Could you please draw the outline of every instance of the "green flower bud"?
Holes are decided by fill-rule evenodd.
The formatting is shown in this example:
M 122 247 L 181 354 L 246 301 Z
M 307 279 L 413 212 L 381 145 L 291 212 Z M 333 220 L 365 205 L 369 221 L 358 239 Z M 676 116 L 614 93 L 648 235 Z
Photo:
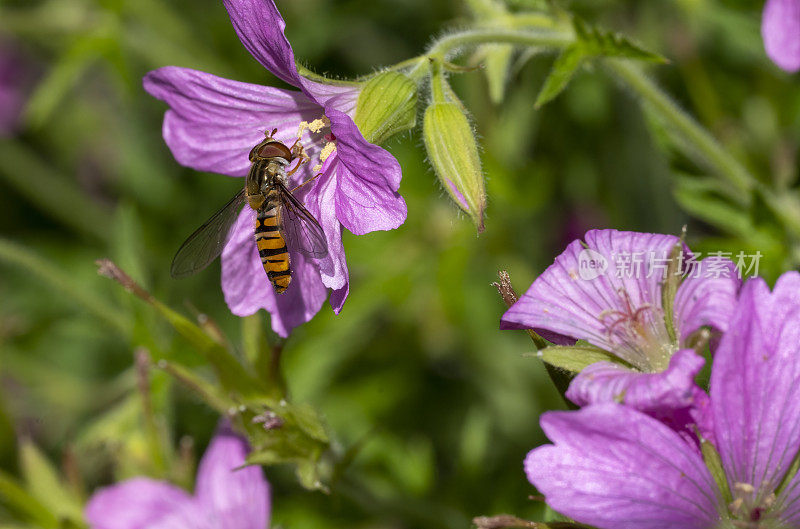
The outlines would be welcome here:
M 486 202 L 484 182 L 475 134 L 466 116 L 459 104 L 448 102 L 432 103 L 425 111 L 423 126 L 423 136 L 429 159 L 438 177 L 455 202 L 471 216 L 480 233 L 484 230 L 483 218 Z
M 405 76 L 396 72 L 383 72 L 369 79 L 363 86 L 358 98 L 354 121 L 366 139 L 372 143 L 379 144 L 395 134 L 414 127 L 416 123 L 417 85 Z

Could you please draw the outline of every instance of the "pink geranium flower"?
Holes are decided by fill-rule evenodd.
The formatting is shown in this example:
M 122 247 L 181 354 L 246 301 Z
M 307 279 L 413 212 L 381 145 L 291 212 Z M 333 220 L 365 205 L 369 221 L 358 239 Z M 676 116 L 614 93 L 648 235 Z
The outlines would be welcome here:
M 762 24 L 762 32 L 766 53 L 773 62 L 781 68 L 789 72 L 795 72 L 800 70 L 800 0 L 767 0 L 763 11 Z
M 143 85 L 150 94 L 170 104 L 163 125 L 164 139 L 179 163 L 198 170 L 242 177 L 249 171 L 248 152 L 264 138 L 265 131 L 277 130 L 275 138 L 291 146 L 298 138 L 312 160 L 291 177 L 293 187 L 321 172 L 319 179 L 297 192 L 325 232 L 330 255 L 323 259 L 311 259 L 290 248 L 293 273 L 292 283 L 283 295 L 275 295 L 260 262 L 253 234 L 256 213 L 245 205 L 222 253 L 222 287 L 226 302 L 233 313 L 243 317 L 264 308 L 271 313 L 273 330 L 286 337 L 291 329 L 311 319 L 318 312 L 331 289 L 330 303 L 337 314 L 341 309 L 349 291 L 349 277 L 341 237 L 343 227 L 356 235 L 397 228 L 406 220 L 406 204 L 398 192 L 401 176 L 400 165 L 387 151 L 366 141 L 352 120 L 361 88 L 355 84 L 321 84 L 299 75 L 292 48 L 284 35 L 285 24 L 272 0 L 224 0 L 233 25 L 244 47 L 269 71 L 298 90 L 287 90 L 223 79 L 207 73 L 178 67 L 167 67 L 148 73 Z
M 245 463 L 247 446 L 244 440 L 227 430 L 222 430 L 212 440 L 199 466 L 195 488 L 193 495 L 171 484 L 146 478 L 136 478 L 102 489 L 94 494 L 87 504 L 85 515 L 92 529 L 268 529 L 271 508 L 269 484 L 264 477 L 261 467 L 255 466 L 241 468 Z

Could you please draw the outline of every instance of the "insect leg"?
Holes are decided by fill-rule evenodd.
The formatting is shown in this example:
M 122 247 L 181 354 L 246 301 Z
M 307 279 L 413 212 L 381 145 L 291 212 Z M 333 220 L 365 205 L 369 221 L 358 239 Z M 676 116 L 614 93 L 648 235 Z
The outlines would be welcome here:
M 321 172 L 316 175 L 301 183 L 297 186 L 292 189 L 291 192 L 293 193 L 297 190 L 306 185 L 312 182 L 322 175 L 322 173 Z

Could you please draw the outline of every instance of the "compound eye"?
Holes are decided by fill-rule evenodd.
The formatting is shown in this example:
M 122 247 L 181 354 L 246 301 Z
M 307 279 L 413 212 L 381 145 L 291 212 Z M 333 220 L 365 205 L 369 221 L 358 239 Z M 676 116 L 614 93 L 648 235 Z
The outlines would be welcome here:
M 273 141 L 268 143 L 261 147 L 257 153 L 257 156 L 264 158 L 282 158 L 289 162 L 294 158 L 289 148 L 282 143 L 277 141 Z

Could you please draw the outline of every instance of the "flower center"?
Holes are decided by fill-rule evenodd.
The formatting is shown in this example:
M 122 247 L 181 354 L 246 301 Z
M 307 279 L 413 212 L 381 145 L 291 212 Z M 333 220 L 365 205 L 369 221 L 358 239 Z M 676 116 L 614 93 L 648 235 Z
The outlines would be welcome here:
M 626 290 L 621 289 L 617 291 L 622 303 L 622 310 L 604 310 L 598 317 L 605 328 L 606 338 L 614 347 L 614 353 L 644 372 L 660 372 L 668 367 L 671 356 L 677 349 L 677 345 L 670 340 L 664 319 L 662 309 L 649 303 L 635 306 Z
M 775 508 L 777 502 L 775 494 L 766 484 L 757 491 L 754 486 L 746 483 L 735 483 L 733 489 L 733 500 L 728 506 L 728 510 L 731 517 L 729 524 L 721 526 L 739 529 L 790 529 L 784 522 L 780 520 Z
M 315 173 L 319 172 L 327 158 L 336 150 L 335 138 L 330 131 L 330 120 L 324 115 L 310 122 L 304 121 L 300 122 L 297 135 L 298 141 L 302 138 L 303 134 L 308 130 L 311 143 L 315 145 L 322 145 L 317 156 L 311 156 L 319 162 L 311 169 Z

